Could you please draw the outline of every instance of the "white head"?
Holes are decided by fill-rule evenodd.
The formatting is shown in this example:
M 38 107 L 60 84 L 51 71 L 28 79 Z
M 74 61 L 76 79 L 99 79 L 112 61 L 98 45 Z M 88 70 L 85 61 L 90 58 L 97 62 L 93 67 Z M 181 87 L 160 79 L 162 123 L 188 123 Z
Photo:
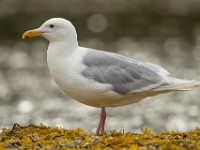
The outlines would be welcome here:
M 77 40 L 77 36 L 75 28 L 70 21 L 67 20 L 62 18 L 52 18 L 43 23 L 39 28 L 27 31 L 24 33 L 22 38 L 24 39 L 31 38 L 37 36 L 41 36 L 48 40 L 49 41 L 53 43 L 54 42 L 59 42 L 64 41 L 71 44 L 73 43 L 78 45 Z

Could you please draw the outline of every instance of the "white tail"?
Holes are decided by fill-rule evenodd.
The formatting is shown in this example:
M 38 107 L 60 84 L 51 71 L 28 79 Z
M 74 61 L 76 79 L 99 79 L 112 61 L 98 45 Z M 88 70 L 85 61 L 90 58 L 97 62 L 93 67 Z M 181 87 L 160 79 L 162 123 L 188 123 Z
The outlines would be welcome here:
M 167 82 L 166 82 L 159 87 L 158 87 L 152 90 L 155 91 L 184 91 L 193 90 L 195 88 L 200 87 L 200 83 L 199 81 L 191 80 L 185 80 L 172 77 L 168 77 L 167 80 Z

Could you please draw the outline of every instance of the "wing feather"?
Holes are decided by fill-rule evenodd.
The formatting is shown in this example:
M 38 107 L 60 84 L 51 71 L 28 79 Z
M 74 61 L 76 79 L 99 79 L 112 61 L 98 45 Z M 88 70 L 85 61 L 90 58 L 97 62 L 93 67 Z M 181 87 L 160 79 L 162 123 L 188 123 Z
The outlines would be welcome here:
M 83 62 L 86 67 L 87 68 L 82 71 L 83 76 L 89 79 L 91 79 L 104 84 L 111 84 L 113 87 L 113 91 L 122 94 L 138 92 L 141 92 L 155 88 L 163 84 L 163 75 L 167 75 L 170 74 L 166 70 L 159 66 L 153 64 L 147 63 L 145 63 L 119 55 L 112 53 L 92 50 L 86 54 L 83 59 Z

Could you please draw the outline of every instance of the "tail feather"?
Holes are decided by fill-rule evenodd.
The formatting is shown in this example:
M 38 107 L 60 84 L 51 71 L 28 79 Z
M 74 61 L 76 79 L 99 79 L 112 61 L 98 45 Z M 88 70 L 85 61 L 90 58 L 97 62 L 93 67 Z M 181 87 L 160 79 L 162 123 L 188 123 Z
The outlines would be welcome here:
M 152 90 L 155 91 L 189 91 L 195 89 L 193 88 L 197 88 L 200 87 L 200 81 L 190 80 L 186 80 L 170 77 L 166 80 L 168 81 L 166 82 L 160 86 Z

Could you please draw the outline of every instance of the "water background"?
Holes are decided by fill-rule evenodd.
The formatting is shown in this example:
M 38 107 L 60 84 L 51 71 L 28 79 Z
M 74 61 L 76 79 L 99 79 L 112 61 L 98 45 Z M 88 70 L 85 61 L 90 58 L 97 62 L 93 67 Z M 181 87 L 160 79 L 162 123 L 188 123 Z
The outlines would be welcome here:
M 185 0 L 162 0 L 158 1 L 150 0 L 135 0 L 131 1 L 125 0 L 87 0 L 83 1 L 79 0 L 60 0 L 56 1 L 50 0 L 14 0 L 1 0 L 0 3 L 0 127 L 11 127 L 14 123 L 18 123 L 22 125 L 43 123 L 47 125 L 60 126 L 67 128 L 73 128 L 80 127 L 87 131 L 95 131 L 98 121 L 100 109 L 87 106 L 79 103 L 61 93 L 50 76 L 46 61 L 46 53 L 48 42 L 41 38 L 36 38 L 28 40 L 22 40 L 21 35 L 26 30 L 38 27 L 46 20 L 53 17 L 62 17 L 70 20 L 76 28 L 78 35 L 79 45 L 86 47 L 115 52 L 132 58 L 157 64 L 162 66 L 171 72 L 173 76 L 188 79 L 200 80 L 200 2 L 196 0 L 187 1 Z M 188 92 L 178 92 L 149 98 L 132 105 L 107 109 L 107 115 L 106 130 L 111 129 L 140 132 L 141 125 L 157 131 L 171 130 L 186 131 L 200 126 L 200 90 Z

